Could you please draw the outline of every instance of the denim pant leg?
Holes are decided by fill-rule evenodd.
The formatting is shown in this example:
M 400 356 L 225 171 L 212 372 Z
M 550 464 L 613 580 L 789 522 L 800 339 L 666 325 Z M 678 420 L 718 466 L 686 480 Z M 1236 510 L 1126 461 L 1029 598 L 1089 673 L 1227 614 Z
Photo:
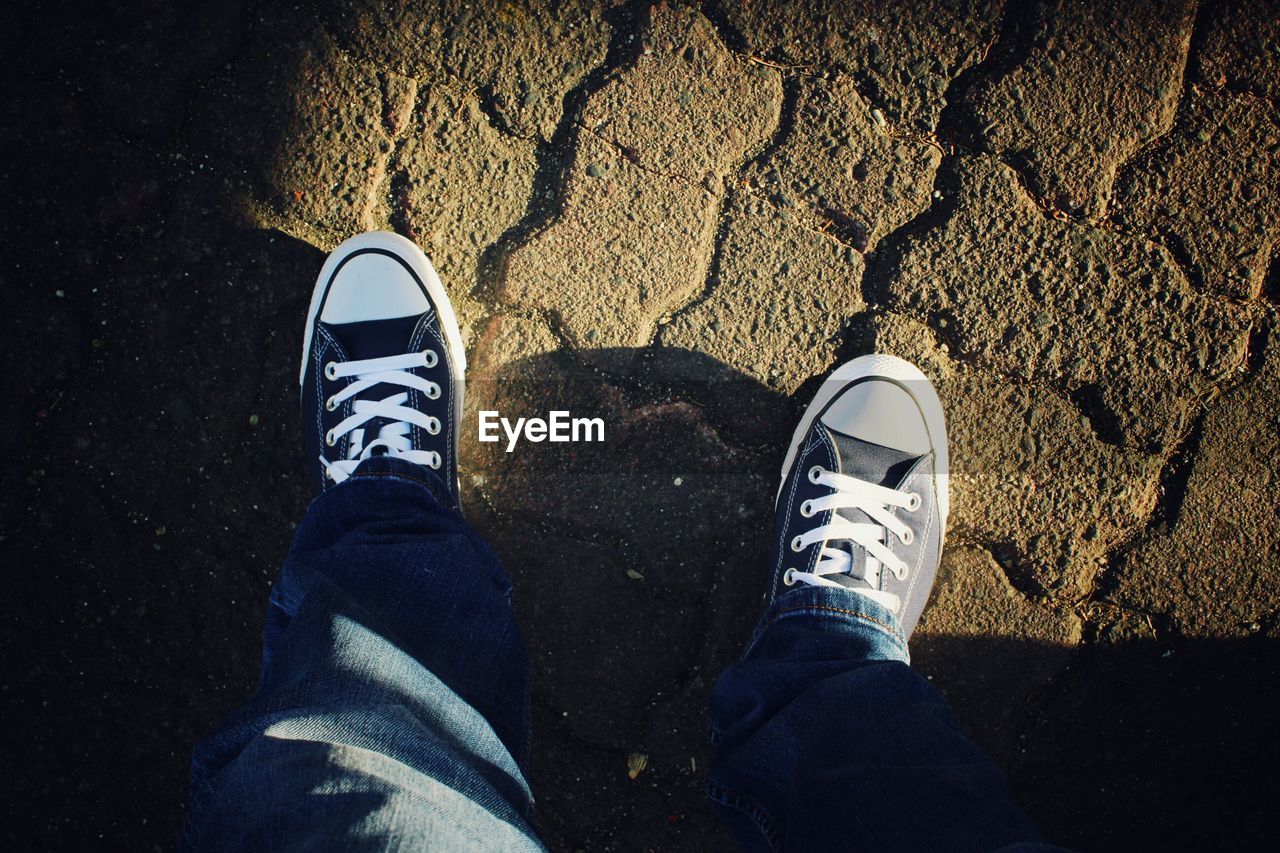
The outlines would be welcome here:
M 1012 800 L 1001 771 L 965 736 L 944 699 L 910 667 L 905 640 L 894 614 L 870 599 L 844 589 L 800 587 L 776 599 L 766 611 L 742 660 L 726 670 L 715 686 L 709 710 L 713 756 L 708 788 L 713 807 L 748 850 L 939 850 L 1046 849 L 1034 824 Z
M 426 470 L 397 459 L 377 458 L 364 462 L 353 477 L 316 498 L 308 511 L 270 597 L 260 687 L 248 703 L 195 747 L 184 848 L 191 849 L 511 849 L 543 849 L 531 825 L 532 798 L 524 774 L 529 746 L 529 664 L 512 615 L 509 582 L 495 555 L 452 508 L 440 481 Z

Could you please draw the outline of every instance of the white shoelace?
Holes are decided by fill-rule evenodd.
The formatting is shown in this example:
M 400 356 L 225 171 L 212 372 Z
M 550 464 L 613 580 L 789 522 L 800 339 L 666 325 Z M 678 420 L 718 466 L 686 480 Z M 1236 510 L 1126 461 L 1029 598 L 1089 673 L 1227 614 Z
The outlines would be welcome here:
M 361 461 L 370 457 L 375 449 L 383 448 L 387 454 L 438 469 L 442 462 L 439 452 L 414 449 L 409 435 L 413 426 L 418 426 L 432 435 L 438 434 L 442 426 L 439 419 L 406 406 L 409 398 L 408 392 L 400 392 L 379 400 L 354 400 L 352 414 L 326 433 L 325 442 L 330 448 L 350 432 L 351 437 L 346 458 L 330 462 L 322 454 L 319 459 L 333 482 L 341 482 L 348 478 Z M 355 361 L 326 363 L 325 377 L 332 380 L 355 376 L 356 380 L 326 400 L 326 410 L 333 411 L 349 399 L 379 384 L 398 386 L 418 390 L 429 399 L 437 399 L 442 391 L 439 385 L 407 371 L 420 367 L 433 367 L 439 362 L 436 353 L 429 349 L 422 352 Z M 379 429 L 375 438 L 366 444 L 364 425 L 377 417 L 390 421 Z
M 889 507 L 901 507 L 912 513 L 921 506 L 919 495 L 889 488 L 814 466 L 808 472 L 809 482 L 833 488 L 833 492 L 825 497 L 803 501 L 799 513 L 806 518 L 827 510 L 854 509 L 861 511 L 876 523 L 852 523 L 833 511 L 829 521 L 793 538 L 791 542 L 792 551 L 799 552 L 818 541 L 822 543 L 820 558 L 810 573 L 788 568 L 783 579 L 788 587 L 798 582 L 808 585 L 850 588 L 879 602 L 897 613 L 900 603 L 899 596 L 879 589 L 880 571 L 885 567 L 900 581 L 905 580 L 909 572 L 909 564 L 891 551 L 885 533 L 892 533 L 902 544 L 909 544 L 915 539 L 912 530 L 904 521 L 890 512 Z M 850 541 L 862 547 L 867 554 L 863 578 L 871 588 L 845 587 L 825 576 L 852 573 L 852 555 L 847 551 L 826 544 L 836 540 Z

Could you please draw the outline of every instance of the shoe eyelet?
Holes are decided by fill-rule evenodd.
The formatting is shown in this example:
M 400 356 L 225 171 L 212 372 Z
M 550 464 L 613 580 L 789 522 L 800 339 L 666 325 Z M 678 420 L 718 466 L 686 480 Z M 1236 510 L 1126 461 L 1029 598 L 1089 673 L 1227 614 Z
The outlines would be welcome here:
M 434 453 L 432 459 L 429 464 L 431 468 L 436 469 L 440 468 L 442 459 L 439 453 Z
M 824 471 L 820 466 L 812 466 L 808 473 L 808 478 L 811 483 L 818 483 L 820 478 Z
M 337 404 L 335 398 L 331 397 L 326 400 L 325 407 L 326 411 L 332 412 L 337 408 Z
M 436 366 L 439 360 L 437 354 L 432 350 L 429 349 L 422 352 L 423 357 L 424 355 L 424 366 L 428 368 L 432 368 Z
M 905 545 L 911 545 L 914 541 L 914 532 L 909 528 L 907 528 L 902 536 L 899 537 L 901 542 Z
M 328 362 L 324 368 L 324 374 L 326 378 L 332 381 L 337 379 L 337 364 L 334 362 Z
M 908 497 L 909 499 L 906 509 L 913 512 L 919 509 L 922 503 L 921 496 L 917 493 L 910 493 Z
M 428 386 L 425 393 L 428 399 L 434 400 L 439 398 L 441 394 L 441 390 L 439 385 L 433 383 Z
M 430 418 L 426 427 L 426 431 L 431 435 L 435 435 L 439 434 L 441 427 L 440 419 L 432 417 Z
M 784 585 L 789 587 L 795 585 L 796 582 L 794 578 L 795 572 L 795 568 L 788 568 L 785 572 L 782 581 Z
M 327 446 L 333 447 L 336 442 L 336 437 L 333 430 L 331 430 L 326 433 L 325 441 Z
M 800 513 L 802 517 L 809 518 L 814 515 L 813 504 L 813 500 L 805 500 L 800 507 Z
M 803 541 L 802 536 L 798 535 L 791 540 L 791 548 L 793 552 L 799 552 L 803 550 Z

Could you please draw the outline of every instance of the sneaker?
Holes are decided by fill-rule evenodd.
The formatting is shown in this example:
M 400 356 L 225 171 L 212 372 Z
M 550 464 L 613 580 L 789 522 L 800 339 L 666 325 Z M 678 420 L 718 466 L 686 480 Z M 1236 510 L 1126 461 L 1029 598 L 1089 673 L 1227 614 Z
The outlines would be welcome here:
M 944 418 L 939 399 L 928 379 L 912 364 L 889 355 L 868 355 L 841 366 L 825 382 L 796 428 L 785 460 L 776 505 L 776 557 L 770 601 L 801 585 L 845 588 L 875 600 L 894 612 L 909 638 L 929 596 L 940 558 L 949 506 L 947 448 Z
M 412 242 L 391 232 L 368 232 L 345 241 L 327 258 L 316 283 L 306 323 L 300 379 L 304 441 L 317 491 L 347 479 L 361 461 L 376 455 L 396 456 L 436 471 L 457 504 L 457 449 L 463 402 L 465 358 L 457 322 L 445 291 L 426 255 Z

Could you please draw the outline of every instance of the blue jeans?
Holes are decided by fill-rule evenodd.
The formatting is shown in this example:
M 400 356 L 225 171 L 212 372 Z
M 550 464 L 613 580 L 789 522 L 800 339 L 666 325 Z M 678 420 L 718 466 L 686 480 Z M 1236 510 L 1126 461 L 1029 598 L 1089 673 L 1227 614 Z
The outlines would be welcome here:
M 529 664 L 512 614 L 510 584 L 496 556 L 452 507 L 442 484 L 426 469 L 385 456 L 364 462 L 353 477 L 314 500 L 270 596 L 260 686 L 249 702 L 195 747 L 184 848 L 196 850 L 328 848 L 544 849 L 531 823 L 533 800 L 525 775 L 530 747 Z M 985 850 L 1039 841 L 1035 827 L 1010 799 L 1000 771 L 963 735 L 943 699 L 907 666 L 906 647 L 893 616 L 874 602 L 844 590 L 800 588 L 778 599 L 766 612 L 744 658 L 718 681 L 711 703 L 713 759 L 708 790 L 713 805 L 748 850 L 880 847 L 897 850 Z

